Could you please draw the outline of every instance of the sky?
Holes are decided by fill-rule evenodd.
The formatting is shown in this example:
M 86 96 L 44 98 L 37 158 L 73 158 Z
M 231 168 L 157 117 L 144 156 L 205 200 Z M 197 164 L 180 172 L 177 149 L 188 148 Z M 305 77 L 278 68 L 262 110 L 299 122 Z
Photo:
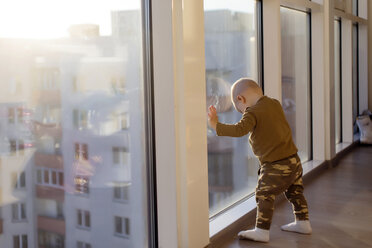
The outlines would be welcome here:
M 100 35 L 111 35 L 111 11 L 136 9 L 140 9 L 140 0 L 58 0 L 8 0 L 0 2 L 0 37 L 25 38 L 31 38 L 42 39 L 66 37 L 68 34 L 68 28 L 73 24 L 98 24 L 100 27 Z
M 141 0 L 45 0 L 7 0 L 0 2 L 0 37 L 15 38 L 47 39 L 54 38 L 59 38 L 68 36 L 68 28 L 73 24 L 98 24 L 100 27 L 100 35 L 111 35 L 111 11 L 139 9 Z M 253 12 L 255 3 L 253 0 L 204 0 L 205 10 L 224 9 L 229 9 L 235 11 Z

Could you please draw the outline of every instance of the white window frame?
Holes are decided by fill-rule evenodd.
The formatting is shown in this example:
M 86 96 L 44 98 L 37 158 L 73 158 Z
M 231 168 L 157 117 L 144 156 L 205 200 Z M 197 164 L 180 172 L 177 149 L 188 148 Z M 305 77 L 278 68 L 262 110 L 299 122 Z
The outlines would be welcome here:
M 111 77 L 110 82 L 111 87 L 114 94 L 118 94 L 121 95 L 126 93 L 126 89 L 125 86 L 126 80 L 124 76 L 125 75 L 120 75 L 122 76 L 115 76 Z
M 62 170 L 55 169 L 49 168 L 37 168 L 36 173 L 36 181 L 37 185 L 46 186 L 57 188 L 64 188 L 64 171 Z M 55 185 L 52 181 L 52 174 L 53 172 L 56 173 L 56 179 L 57 181 Z M 40 172 L 41 174 L 41 182 L 39 182 L 38 177 L 38 173 Z M 45 172 L 47 172 L 48 176 L 48 182 L 46 182 L 45 177 Z M 60 177 L 60 173 L 62 173 L 63 175 L 63 181 Z M 60 185 L 60 184 L 62 180 L 62 185 Z
M 19 156 L 24 154 L 24 140 L 20 139 L 10 139 L 9 141 L 10 149 L 10 153 L 13 155 Z M 15 142 L 15 149 L 16 150 L 12 151 L 12 144 L 10 143 Z M 20 146 L 23 145 L 23 147 Z
M 89 145 L 87 143 L 75 142 L 74 145 L 74 154 L 75 160 L 80 161 L 85 161 L 89 160 Z M 84 156 L 83 149 L 85 144 L 86 146 L 87 158 L 84 158 Z M 76 145 L 78 145 L 79 149 L 79 153 L 77 153 L 76 149 Z M 77 155 L 79 156 L 76 156 Z
M 114 216 L 114 232 L 115 236 L 121 236 L 119 237 L 129 238 L 131 234 L 131 230 L 130 223 L 131 223 L 130 218 L 126 217 L 118 216 Z M 116 227 L 116 222 L 118 218 L 121 222 L 121 228 L 123 232 L 124 233 L 117 232 Z M 128 221 L 128 230 L 126 225 L 127 224 Z
M 125 203 L 129 203 L 130 199 L 130 194 L 131 182 L 114 182 L 113 185 L 113 200 L 119 202 Z M 120 196 L 118 199 L 115 195 L 115 189 L 118 188 L 120 192 Z M 127 195 L 127 198 L 124 196 Z M 126 191 L 128 192 L 125 192 Z
M 130 126 L 130 120 L 129 122 L 130 118 L 130 117 L 128 112 L 122 112 L 124 113 L 119 113 L 117 116 L 117 123 L 119 130 L 128 130 Z M 123 125 L 123 122 L 125 122 L 125 125 Z
M 27 248 L 28 246 L 28 242 L 29 244 L 28 239 L 28 235 L 26 234 L 22 234 L 18 235 L 13 235 L 13 241 L 12 239 L 13 245 L 13 247 L 15 247 L 14 240 L 15 237 L 17 237 L 19 241 L 20 246 L 18 247 L 23 248 L 23 239 L 22 239 L 25 235 L 27 242 Z
M 112 147 L 112 157 L 113 165 L 118 166 L 129 165 L 130 157 L 130 152 L 128 148 L 123 146 L 116 146 Z M 120 161 L 115 161 L 115 149 L 117 149 L 118 155 L 118 160 Z
M 13 172 L 15 176 L 15 182 L 13 182 L 14 186 L 14 190 L 15 189 L 19 190 L 26 189 L 27 183 L 26 176 L 26 172 L 24 171 L 20 171 L 22 172 Z M 25 175 L 23 176 L 24 180 L 24 185 L 22 185 L 22 175 Z
M 79 175 L 75 175 L 74 180 L 74 190 L 75 194 L 79 195 L 88 196 L 90 192 L 90 178 L 87 176 Z M 79 190 L 76 189 L 77 185 L 76 181 L 77 179 L 80 180 L 87 180 L 87 184 L 86 189 L 87 187 L 87 192 L 86 192 Z M 84 190 L 84 186 L 80 183 L 78 184 L 79 188 L 83 188 Z
M 77 209 L 76 214 L 76 224 L 77 228 L 88 230 L 90 230 L 92 225 L 92 221 L 90 213 L 90 211 L 88 210 Z M 82 223 L 83 224 L 79 225 L 79 211 L 81 214 L 82 219 Z M 89 226 L 87 225 L 86 220 L 86 213 L 88 213 L 89 217 Z
M 92 248 L 91 244 L 86 242 L 81 241 L 77 241 L 76 247 L 79 248 Z
M 75 108 L 77 109 L 73 109 L 73 123 L 74 127 L 80 130 L 88 129 L 92 127 L 91 122 L 91 114 L 89 110 L 81 109 Z M 84 115 L 86 116 L 86 120 L 83 119 Z M 74 119 L 77 118 L 77 120 Z
M 11 204 L 12 214 L 12 222 L 23 222 L 27 221 L 27 210 L 26 206 L 27 206 L 25 202 L 17 202 L 19 203 L 15 203 Z M 16 212 L 17 218 L 14 218 L 14 207 L 16 208 Z M 23 205 L 24 213 L 24 218 L 22 218 L 22 207 Z

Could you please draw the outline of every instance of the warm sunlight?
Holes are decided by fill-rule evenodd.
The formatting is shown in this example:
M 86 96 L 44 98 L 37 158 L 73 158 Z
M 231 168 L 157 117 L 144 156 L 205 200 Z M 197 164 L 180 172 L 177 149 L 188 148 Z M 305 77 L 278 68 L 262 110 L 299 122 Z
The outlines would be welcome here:
M 99 25 L 101 35 L 111 35 L 111 11 L 134 9 L 140 9 L 139 1 L 127 0 L 107 0 L 103 1 L 75 0 L 66 0 L 62 1 L 48 0 L 13 0 L 11 1 L 2 1 L 0 4 L 0 37 L 15 38 L 25 38 L 42 39 L 66 37 L 68 34 L 68 28 L 74 24 L 95 24 Z

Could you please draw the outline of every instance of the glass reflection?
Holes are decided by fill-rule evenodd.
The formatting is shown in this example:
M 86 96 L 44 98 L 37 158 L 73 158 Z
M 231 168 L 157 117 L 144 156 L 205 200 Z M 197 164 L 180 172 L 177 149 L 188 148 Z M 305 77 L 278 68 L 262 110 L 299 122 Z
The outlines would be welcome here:
M 295 143 L 299 151 L 298 153 L 303 163 L 311 158 L 311 127 L 310 94 L 310 54 L 309 18 L 307 13 L 286 8 L 281 6 L 281 30 L 282 74 L 282 105 L 287 119 L 290 125 Z
M 358 24 L 353 24 L 352 33 L 352 47 L 353 45 L 352 52 L 353 59 L 352 74 L 352 86 L 353 110 L 353 118 L 354 130 L 354 134 L 358 132 L 358 128 L 356 122 L 356 120 L 359 114 L 359 60 L 359 43 L 359 28 Z
M 241 77 L 249 77 L 258 81 L 258 62 L 257 52 L 258 48 L 257 19 L 257 2 L 252 0 L 217 1 L 213 0 L 204 0 L 205 12 L 205 43 L 206 77 L 207 105 L 215 105 L 221 122 L 238 122 L 242 116 L 232 106 L 230 94 L 230 86 Z M 208 134 L 208 172 L 210 217 L 254 192 L 257 180 L 258 161 L 251 150 L 247 136 L 241 138 L 217 137 L 210 128 Z
M 335 66 L 335 140 L 336 144 L 337 144 L 341 143 L 342 131 L 342 125 L 341 114 L 342 110 L 341 91 L 341 35 L 341 21 L 336 20 L 335 22 L 334 20 L 334 37 L 335 41 L 334 46 L 335 60 L 334 62 Z
M 21 1 L 26 5 L 19 9 L 19 4 L 10 3 L 0 10 L 0 84 L 2 88 L 0 92 L 0 205 L 0 247 L 18 248 L 77 247 L 81 248 L 104 247 L 148 247 L 146 173 L 144 147 L 142 60 L 142 38 L 140 1 L 123 2 L 111 1 L 89 2 L 85 1 L 75 2 L 69 0 L 52 6 L 48 1 Z M 22 18 L 22 26 L 17 19 L 22 13 L 31 19 Z

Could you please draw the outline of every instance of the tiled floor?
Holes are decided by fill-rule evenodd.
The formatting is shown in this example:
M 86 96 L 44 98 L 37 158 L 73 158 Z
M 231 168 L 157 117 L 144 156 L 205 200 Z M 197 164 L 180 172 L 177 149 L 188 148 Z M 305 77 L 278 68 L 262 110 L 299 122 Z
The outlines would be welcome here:
M 280 225 L 285 224 L 293 220 L 290 203 L 285 202 L 276 207 L 270 234 L 270 242 L 266 244 L 243 240 L 239 240 L 236 236 L 224 241 L 223 244 L 214 245 L 211 247 L 230 247 L 234 248 L 253 247 L 284 247 L 288 248 L 297 247 L 303 248 L 312 247 L 317 248 L 338 247 L 357 248 L 372 247 L 372 146 L 358 147 L 340 161 L 339 165 L 334 168 L 324 171 L 305 187 L 305 195 L 308 201 L 310 214 L 313 230 L 313 235 L 304 235 L 280 231 Z M 246 226 L 241 229 L 253 228 L 251 226 Z

